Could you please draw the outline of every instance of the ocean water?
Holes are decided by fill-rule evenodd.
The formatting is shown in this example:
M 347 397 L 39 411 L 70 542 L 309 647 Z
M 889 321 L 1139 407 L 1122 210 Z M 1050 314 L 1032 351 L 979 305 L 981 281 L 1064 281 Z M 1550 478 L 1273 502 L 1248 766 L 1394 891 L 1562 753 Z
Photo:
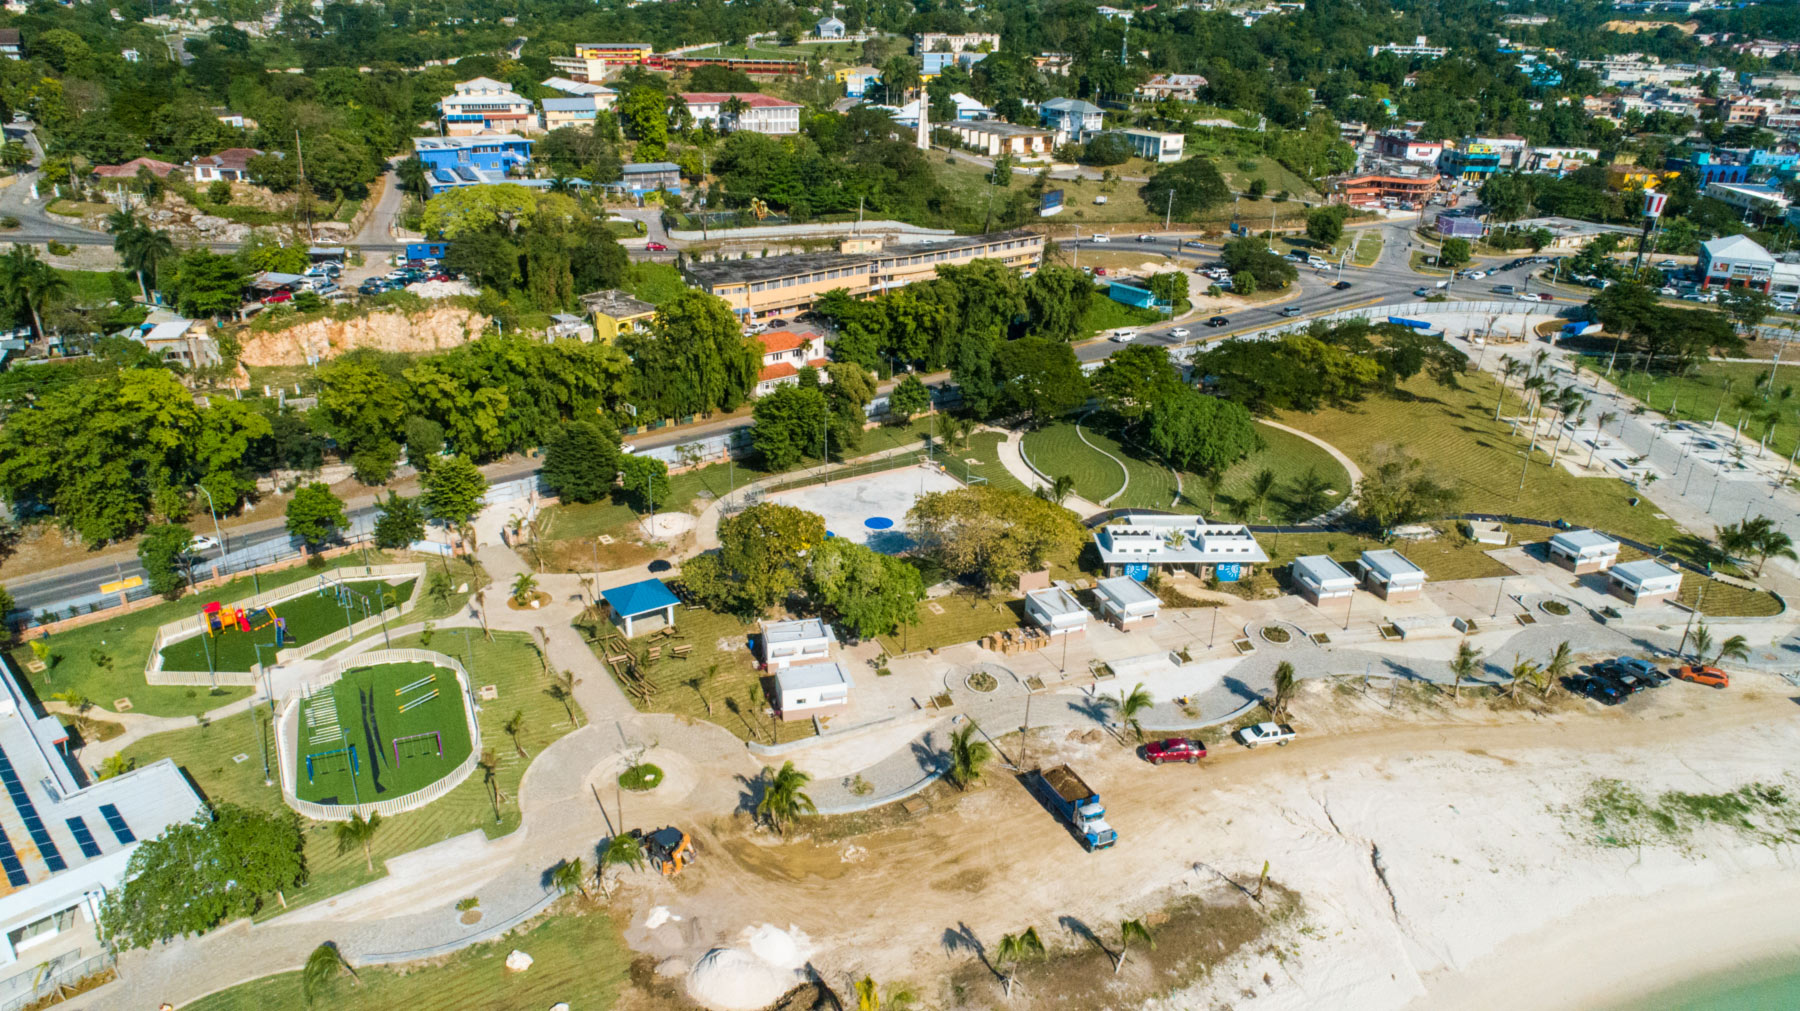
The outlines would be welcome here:
M 1690 981 L 1675 988 L 1618 1006 L 1614 1011 L 1793 1011 L 1800 1008 L 1800 966 L 1790 961 L 1765 967 L 1760 971 L 1752 969 Z

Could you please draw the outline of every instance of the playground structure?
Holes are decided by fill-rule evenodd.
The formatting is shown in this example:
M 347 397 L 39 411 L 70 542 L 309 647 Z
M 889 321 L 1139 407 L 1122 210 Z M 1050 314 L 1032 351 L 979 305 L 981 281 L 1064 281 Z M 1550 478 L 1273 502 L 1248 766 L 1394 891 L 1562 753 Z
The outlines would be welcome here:
M 273 627 L 277 649 L 285 645 L 287 636 L 286 621 L 275 612 L 273 605 L 262 607 L 238 607 L 223 605 L 216 600 L 205 605 L 203 612 L 206 633 L 215 638 L 227 631 L 250 633 Z

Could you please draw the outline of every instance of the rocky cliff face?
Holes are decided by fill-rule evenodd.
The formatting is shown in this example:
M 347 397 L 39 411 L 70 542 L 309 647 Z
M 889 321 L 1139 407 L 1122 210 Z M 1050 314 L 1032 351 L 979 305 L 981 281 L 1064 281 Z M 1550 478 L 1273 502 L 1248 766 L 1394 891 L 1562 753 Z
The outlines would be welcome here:
M 310 360 L 328 359 L 358 348 L 405 352 L 430 352 L 464 344 L 477 338 L 490 321 L 485 316 L 463 308 L 443 306 L 415 313 L 379 312 L 345 321 L 317 318 L 274 333 L 246 333 L 241 359 L 248 366 L 303 365 Z

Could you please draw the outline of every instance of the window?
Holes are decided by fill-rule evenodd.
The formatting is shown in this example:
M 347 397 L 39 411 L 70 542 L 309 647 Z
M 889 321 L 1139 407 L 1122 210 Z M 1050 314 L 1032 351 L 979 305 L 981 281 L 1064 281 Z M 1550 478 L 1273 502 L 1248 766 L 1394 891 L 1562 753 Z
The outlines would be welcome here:
M 70 929 L 80 922 L 79 906 L 66 909 L 52 915 L 33 922 L 9 932 L 8 937 L 15 949 L 29 944 L 34 940 L 53 936 Z

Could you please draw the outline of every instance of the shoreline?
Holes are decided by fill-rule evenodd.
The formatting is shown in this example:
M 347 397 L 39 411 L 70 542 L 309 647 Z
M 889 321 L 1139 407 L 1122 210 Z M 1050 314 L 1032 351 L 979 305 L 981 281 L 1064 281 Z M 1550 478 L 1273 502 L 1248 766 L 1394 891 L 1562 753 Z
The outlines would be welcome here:
M 1535 930 L 1503 941 L 1463 971 L 1445 970 L 1425 978 L 1427 993 L 1404 1006 L 1406 1011 L 1453 1007 L 1463 1011 L 1528 1007 L 1549 1011 L 1618 1011 L 1632 1003 L 1681 986 L 1728 975 L 1735 969 L 1756 969 L 1765 977 L 1780 962 L 1788 973 L 1800 968 L 1800 871 L 1761 871 L 1720 885 L 1682 887 L 1589 903 Z

